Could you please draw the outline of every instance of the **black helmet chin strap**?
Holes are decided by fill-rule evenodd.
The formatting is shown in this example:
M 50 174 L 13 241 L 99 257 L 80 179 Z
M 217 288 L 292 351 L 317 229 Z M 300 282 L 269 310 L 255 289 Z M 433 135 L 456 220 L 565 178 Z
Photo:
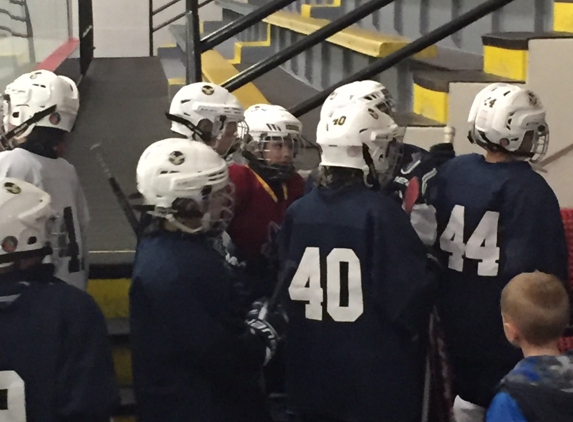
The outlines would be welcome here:
M 24 133 L 28 130 L 31 125 L 35 124 L 44 118 L 55 112 L 57 107 L 58 106 L 54 105 L 36 113 L 29 119 L 23 123 L 7 132 L 3 134 L 0 134 L 0 143 L 4 150 L 9 150 L 13 149 L 9 142 L 12 138 L 17 137 Z M 9 99 L 4 98 L 9 102 Z
M 188 128 L 191 132 L 199 137 L 203 142 L 207 143 L 211 142 L 211 134 L 205 132 L 200 129 L 195 125 L 187 120 L 181 117 L 166 112 L 165 114 L 168 119 L 172 121 L 183 125 Z

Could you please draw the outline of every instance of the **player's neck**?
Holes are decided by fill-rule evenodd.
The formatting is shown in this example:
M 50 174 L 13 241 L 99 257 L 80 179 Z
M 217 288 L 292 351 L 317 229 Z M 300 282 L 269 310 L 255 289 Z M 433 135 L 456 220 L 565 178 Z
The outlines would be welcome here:
M 491 151 L 487 151 L 485 155 L 485 158 L 486 162 L 493 163 L 497 163 L 508 162 L 512 161 L 512 158 L 507 154 L 502 152 L 496 151 L 497 152 Z
M 557 342 L 541 346 L 529 344 L 522 344 L 520 345 L 525 358 L 529 357 L 540 356 L 557 356 L 562 355 L 558 348 L 556 343 Z

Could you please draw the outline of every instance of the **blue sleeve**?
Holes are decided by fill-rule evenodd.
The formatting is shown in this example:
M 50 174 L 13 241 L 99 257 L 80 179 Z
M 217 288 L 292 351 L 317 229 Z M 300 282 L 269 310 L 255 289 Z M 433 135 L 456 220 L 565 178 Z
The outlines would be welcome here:
M 430 271 L 425 247 L 411 225 L 405 212 L 388 198 L 382 198 L 388 205 L 385 210 L 385 215 L 381 216 L 375 224 L 374 231 L 375 235 L 373 244 L 374 254 L 372 258 L 373 265 L 372 274 L 373 280 L 382 280 L 381 284 L 376 282 L 374 295 L 380 309 L 392 321 L 415 336 L 427 329 L 430 312 L 434 304 L 436 282 L 435 277 Z
M 107 328 L 103 315 L 94 300 L 84 292 L 74 290 L 74 294 L 66 295 L 62 304 L 66 311 L 66 324 L 63 336 L 64 348 L 67 352 L 59 366 L 58 383 L 58 420 L 68 422 L 108 422 L 113 409 L 119 402 L 119 394 L 117 389 L 111 352 L 107 334 Z
M 486 414 L 486 422 L 527 422 L 515 400 L 508 394 L 504 392 L 499 392 L 494 398 Z
M 506 242 L 502 249 L 505 253 L 505 275 L 511 278 L 529 268 L 530 271 L 537 270 L 555 275 L 565 282 L 569 291 L 568 252 L 564 227 L 557 198 L 545 182 L 540 183 L 529 183 L 525 186 L 521 183 L 509 183 L 507 191 L 504 195 L 505 201 L 502 207 L 501 214 L 506 220 L 503 224 L 508 233 Z

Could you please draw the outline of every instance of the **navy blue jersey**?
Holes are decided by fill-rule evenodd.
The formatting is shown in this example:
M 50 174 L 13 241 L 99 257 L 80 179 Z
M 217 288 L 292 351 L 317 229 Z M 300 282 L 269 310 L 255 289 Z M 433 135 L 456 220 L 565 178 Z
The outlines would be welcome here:
M 143 237 L 139 242 L 135 259 L 130 296 L 130 316 L 134 385 L 138 406 L 138 422 L 170 421 L 219 422 L 269 421 L 263 395 L 257 385 L 257 376 L 264 360 L 265 348 L 263 343 L 248 330 L 234 294 L 234 280 L 222 254 L 213 248 L 211 241 L 204 237 L 163 231 Z
M 424 353 L 421 340 L 426 330 L 432 295 L 424 247 L 409 223 L 407 216 L 394 201 L 361 185 L 352 185 L 336 191 L 322 187 L 313 190 L 290 207 L 279 236 L 279 249 L 287 289 L 285 305 L 289 316 L 289 327 L 287 337 L 287 393 L 292 406 L 300 412 L 321 415 L 342 421 L 379 422 L 417 421 L 420 417 L 424 367 Z
M 521 353 L 506 341 L 503 331 L 499 302 L 502 288 L 517 274 L 537 270 L 553 274 L 564 280 L 568 280 L 568 260 L 566 240 L 558 202 L 553 192 L 544 179 L 525 162 L 487 163 L 482 155 L 472 154 L 460 156 L 443 165 L 435 179 L 434 205 L 437 213 L 439 257 L 444 269 L 441 281 L 439 305 L 456 377 L 462 385 L 467 381 L 468 386 L 460 386 L 461 390 L 473 389 L 472 384 L 480 391 L 465 392 L 465 399 L 477 404 L 487 405 L 489 395 L 501 379 L 520 359 Z
M 45 267 L 39 266 L 31 270 L 0 275 L 0 416 L 1 420 L 25 420 L 39 422 L 108 422 L 113 408 L 118 402 L 118 394 L 104 318 L 96 303 L 88 294 L 57 279 Z
M 383 193 L 394 199 L 398 204 L 402 205 L 410 180 L 414 178 L 418 179 L 420 189 L 416 200 L 410 214 L 410 221 L 415 230 L 425 245 L 432 246 L 435 240 L 436 233 L 435 210 L 427 204 L 425 196 L 426 188 L 430 185 L 437 171 L 430 153 L 422 148 L 409 144 L 403 144 L 401 166 L 394 179 L 383 188 Z M 313 171 L 307 178 L 305 188 L 305 193 L 310 192 L 315 184 L 314 182 L 317 176 L 317 171 Z

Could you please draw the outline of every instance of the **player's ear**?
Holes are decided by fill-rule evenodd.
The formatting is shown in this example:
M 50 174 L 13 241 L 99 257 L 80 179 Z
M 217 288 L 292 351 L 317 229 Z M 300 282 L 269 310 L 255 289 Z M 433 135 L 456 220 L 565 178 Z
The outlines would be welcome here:
M 503 326 L 505 335 L 508 341 L 514 346 L 519 347 L 519 331 L 516 325 L 508 318 L 502 314 Z

